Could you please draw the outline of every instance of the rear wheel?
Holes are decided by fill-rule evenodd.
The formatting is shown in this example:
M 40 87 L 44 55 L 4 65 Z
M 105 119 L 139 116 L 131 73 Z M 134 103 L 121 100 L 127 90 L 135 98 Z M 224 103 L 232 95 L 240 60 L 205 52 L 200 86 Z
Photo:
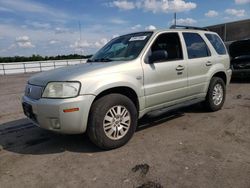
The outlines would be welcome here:
M 226 89 L 224 81 L 221 78 L 217 77 L 213 77 L 210 82 L 210 83 L 207 94 L 206 98 L 205 105 L 209 111 L 217 111 L 221 109 L 224 103 L 226 95 Z
M 135 131 L 137 123 L 137 111 L 135 106 L 131 100 L 127 97 L 123 95 L 119 94 L 109 94 L 98 99 L 94 102 L 91 108 L 88 127 L 87 132 L 89 137 L 93 143 L 100 147 L 104 149 L 110 149 L 117 148 L 127 143 L 133 135 Z

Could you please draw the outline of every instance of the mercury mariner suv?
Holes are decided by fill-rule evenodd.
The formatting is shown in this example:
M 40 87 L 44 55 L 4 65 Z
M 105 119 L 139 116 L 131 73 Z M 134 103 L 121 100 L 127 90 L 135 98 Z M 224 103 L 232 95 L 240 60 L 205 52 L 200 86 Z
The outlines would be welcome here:
M 57 69 L 37 74 L 31 77 L 28 81 L 22 101 L 24 112 L 27 117 L 39 127 L 61 133 L 72 134 L 87 133 L 91 141 L 103 149 L 111 149 L 119 147 L 128 142 L 136 130 L 138 119 L 150 112 L 163 109 L 170 110 L 201 102 L 209 111 L 216 111 L 222 108 L 226 94 L 226 87 L 229 83 L 231 78 L 230 60 L 226 49 L 221 39 L 216 33 L 192 27 L 175 27 L 174 29 L 158 30 L 133 33 L 114 38 L 89 59 L 86 63 Z

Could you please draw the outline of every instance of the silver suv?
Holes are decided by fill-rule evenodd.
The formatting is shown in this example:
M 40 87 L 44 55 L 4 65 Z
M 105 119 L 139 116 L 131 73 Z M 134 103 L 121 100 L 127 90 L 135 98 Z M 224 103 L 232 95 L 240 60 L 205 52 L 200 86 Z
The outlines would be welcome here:
M 222 108 L 226 94 L 226 85 L 230 83 L 231 72 L 228 54 L 224 45 L 217 33 L 202 30 L 186 28 L 140 32 L 124 35 L 113 39 L 101 49 L 84 64 L 61 68 L 37 74 L 30 78 L 26 87 L 22 102 L 25 115 L 38 126 L 52 131 L 70 134 L 77 134 L 86 132 L 91 140 L 98 146 L 105 149 L 117 148 L 128 142 L 136 130 L 137 120 L 150 112 L 164 108 L 170 110 L 197 103 L 202 102 L 209 111 L 216 111 Z

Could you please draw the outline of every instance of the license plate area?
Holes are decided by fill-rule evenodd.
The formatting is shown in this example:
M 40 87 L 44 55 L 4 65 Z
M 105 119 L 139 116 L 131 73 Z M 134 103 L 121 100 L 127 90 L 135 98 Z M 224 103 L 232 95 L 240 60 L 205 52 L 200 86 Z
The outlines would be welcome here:
M 37 120 L 36 116 L 33 112 L 32 106 L 30 104 L 23 102 L 22 105 L 24 114 L 28 117 L 36 122 L 37 122 Z

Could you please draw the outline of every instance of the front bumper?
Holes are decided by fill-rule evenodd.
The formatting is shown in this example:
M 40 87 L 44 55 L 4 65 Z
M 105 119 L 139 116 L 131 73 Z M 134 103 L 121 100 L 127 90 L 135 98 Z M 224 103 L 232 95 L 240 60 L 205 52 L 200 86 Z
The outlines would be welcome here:
M 32 110 L 31 114 L 32 114 L 29 118 L 33 123 L 42 128 L 57 132 L 68 134 L 75 134 L 84 133 L 87 127 L 88 117 L 91 105 L 94 100 L 95 96 L 93 95 L 83 95 L 75 98 L 65 99 L 46 99 L 42 98 L 38 100 L 34 100 L 27 97 L 28 96 L 23 96 L 22 103 L 27 106 L 30 106 Z M 79 111 L 68 112 L 64 112 L 65 109 L 71 109 L 74 108 L 79 108 Z M 25 114 L 29 115 L 30 112 Z

